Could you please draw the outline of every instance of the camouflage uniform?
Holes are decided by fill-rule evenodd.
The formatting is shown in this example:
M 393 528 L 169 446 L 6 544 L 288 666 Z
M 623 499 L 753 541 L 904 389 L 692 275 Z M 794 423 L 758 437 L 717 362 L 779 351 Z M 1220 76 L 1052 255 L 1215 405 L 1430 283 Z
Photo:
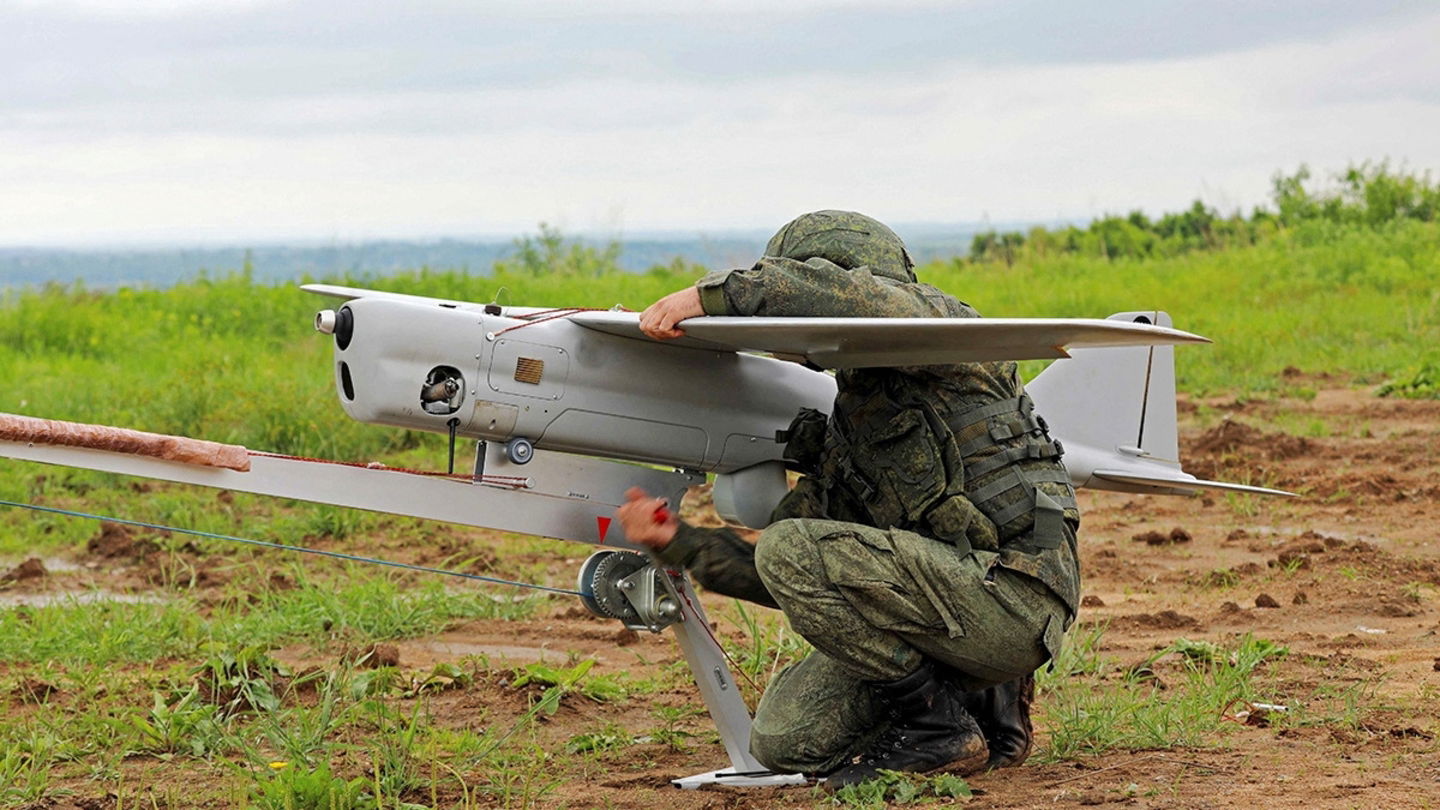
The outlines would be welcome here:
M 833 415 L 803 414 L 792 427 L 786 458 L 805 475 L 777 508 L 755 547 L 728 530 L 683 526 L 659 557 L 671 565 L 683 565 L 710 590 L 784 610 L 793 627 L 818 651 L 778 674 L 760 701 L 752 734 L 752 753 L 776 771 L 827 772 L 863 748 L 884 723 L 864 683 L 901 678 L 929 658 L 949 666 L 966 689 L 977 689 L 1031 672 L 1053 656 L 1080 600 L 1075 532 L 1079 522 L 1072 486 L 1011 362 L 841 370 Z M 715 272 L 697 282 L 705 312 L 716 315 L 893 317 L 979 317 L 976 310 L 935 288 L 915 281 L 910 262 L 893 233 L 872 242 L 854 238 L 857 229 L 879 224 L 844 212 L 821 212 L 845 238 L 829 241 L 812 228 L 799 240 L 786 227 L 771 240 L 766 256 L 750 269 Z

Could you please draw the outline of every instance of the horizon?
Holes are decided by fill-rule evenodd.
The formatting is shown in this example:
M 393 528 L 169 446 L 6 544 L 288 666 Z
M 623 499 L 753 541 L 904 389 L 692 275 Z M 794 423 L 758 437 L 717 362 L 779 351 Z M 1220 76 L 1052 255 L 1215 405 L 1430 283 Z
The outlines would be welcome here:
M 396 239 L 343 242 L 330 240 L 196 245 L 159 244 L 112 247 L 0 247 L 0 290 L 50 283 L 80 283 L 100 289 L 133 284 L 165 286 L 208 274 L 231 275 L 248 264 L 258 279 L 270 281 L 339 275 L 382 276 L 426 267 L 489 274 L 495 262 L 512 256 L 520 237 L 483 239 L 448 237 L 433 239 Z M 641 272 L 680 259 L 708 269 L 747 266 L 758 257 L 772 232 L 757 230 L 736 231 L 721 235 L 668 232 L 625 235 L 617 239 L 607 235 L 563 234 L 566 240 L 598 247 L 613 242 L 621 247 L 616 266 L 629 272 Z M 979 229 L 956 226 L 947 228 L 931 224 L 913 230 L 903 225 L 899 230 L 919 263 L 968 254 L 969 241 Z
M 422 232 L 343 236 L 339 235 L 286 236 L 271 234 L 258 234 L 253 236 L 165 237 L 138 235 L 115 241 L 81 240 L 65 243 L 0 243 L 0 252 L 46 251 L 51 252 L 165 252 L 181 250 L 198 250 L 284 248 L 315 248 L 398 243 L 421 244 L 469 243 L 490 245 L 513 244 L 518 240 L 539 235 L 539 226 L 553 227 L 550 222 L 542 222 L 527 230 L 515 232 Z M 576 239 L 587 243 L 689 241 L 709 239 L 758 239 L 763 242 L 774 233 L 775 227 L 717 228 L 627 229 L 617 232 L 600 228 L 576 230 L 557 228 L 566 239 Z M 903 236 L 923 238 L 959 234 L 972 234 L 989 230 L 1008 231 L 1044 227 L 1086 226 L 1092 218 L 1059 220 L 991 222 L 977 221 L 947 223 L 942 221 L 892 223 L 891 227 Z

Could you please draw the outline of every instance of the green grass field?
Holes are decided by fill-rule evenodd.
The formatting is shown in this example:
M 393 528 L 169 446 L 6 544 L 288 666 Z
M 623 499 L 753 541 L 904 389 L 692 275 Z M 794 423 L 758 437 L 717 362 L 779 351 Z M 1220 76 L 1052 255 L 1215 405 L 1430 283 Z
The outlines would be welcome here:
M 259 553 L 174 536 L 155 541 L 174 561 L 163 602 L 132 604 L 78 601 L 24 610 L 0 608 L 0 694 L 19 695 L 35 683 L 54 685 L 90 712 L 17 712 L 0 719 L 0 806 L 23 806 L 90 780 L 125 796 L 124 762 L 143 755 L 215 771 L 215 802 L 281 808 L 412 806 L 452 771 L 485 768 L 485 805 L 523 806 L 545 792 L 544 755 L 524 730 L 553 702 L 588 683 L 581 668 L 534 674 L 546 692 L 515 724 L 467 735 L 436 724 L 417 707 L 403 712 L 392 698 L 430 688 L 400 677 L 344 669 L 280 678 L 264 651 L 277 644 L 360 645 L 433 633 L 461 619 L 526 616 L 545 599 L 512 602 L 446 590 L 427 580 L 345 565 L 301 566 Z M 1440 362 L 1440 224 L 1407 221 L 1371 227 L 1312 222 L 1251 246 L 1144 259 L 1025 255 L 1013 265 L 956 261 L 919 268 L 920 276 L 993 316 L 1104 316 L 1120 310 L 1158 308 L 1171 313 L 1177 326 L 1212 337 L 1217 343 L 1178 352 L 1179 387 L 1190 394 L 1306 395 L 1280 373 L 1289 366 L 1361 387 L 1396 379 L 1408 393 L 1431 394 L 1425 371 Z M 436 467 L 444 462 L 444 438 L 352 423 L 337 404 L 329 370 L 329 341 L 311 330 L 312 314 L 326 303 L 293 287 L 258 284 L 239 272 L 159 290 L 54 288 L 6 293 L 0 310 L 0 411 L 193 436 L 292 454 Z M 1179 698 L 1149 709 L 1143 682 L 1092 677 L 1109 666 L 1089 652 L 1099 633 L 1073 643 L 1059 676 L 1049 681 L 1057 730 L 1045 758 L 1062 759 L 1103 750 L 1201 744 L 1220 732 L 1215 707 L 1244 696 L 1264 659 L 1284 653 L 1247 639 L 1229 657 L 1171 648 L 1188 663 Z M 0 497 L 288 543 L 361 538 L 378 551 L 433 539 L 434 529 L 417 522 L 242 495 L 218 505 L 213 493 L 164 486 L 137 490 L 115 476 L 0 461 Z M 512 270 L 485 277 L 433 271 L 340 282 L 423 295 L 538 306 L 639 307 L 694 280 L 694 270 L 680 266 L 637 275 L 610 271 L 548 275 Z M 2 509 L 0 513 L 0 557 L 70 555 L 97 533 L 91 521 Z M 189 595 L 197 573 L 184 562 L 198 554 L 218 556 L 234 567 L 289 570 L 283 589 L 238 579 L 202 604 Z M 758 625 L 743 611 L 736 620 L 757 641 L 734 652 L 759 678 L 804 647 L 781 627 Z M 630 737 L 598 728 L 574 745 L 597 768 Z M 658 715 L 649 737 L 684 744 L 684 712 Z M 519 577 L 544 575 L 532 560 L 500 558 L 490 571 Z M 674 687 L 681 673 L 667 683 L 613 684 L 612 695 Z M 185 796 L 150 792 L 147 806 L 185 806 Z M 437 673 L 439 679 L 487 677 L 477 662 L 475 671 Z M 214 700 L 217 690 L 245 702 L 244 710 Z
M 8 293 L 0 307 L 0 411 L 112 425 L 242 444 L 253 449 L 339 459 L 434 465 L 444 454 L 443 437 L 365 425 L 347 419 L 339 407 L 329 371 L 330 343 L 311 329 L 312 313 L 328 304 L 289 285 L 264 285 L 240 273 L 159 290 L 129 289 L 100 293 L 71 287 Z M 1183 348 L 1176 358 L 1181 391 L 1264 396 L 1289 389 L 1281 371 L 1291 366 L 1311 374 L 1326 372 L 1357 385 L 1420 378 L 1440 360 L 1440 224 L 1405 221 L 1372 228 L 1312 223 L 1255 246 L 1161 258 L 1112 260 L 1074 256 L 1030 257 L 1014 266 L 958 261 L 920 267 L 919 276 L 994 316 L 1100 317 L 1122 310 L 1156 308 L 1170 312 L 1177 326 L 1213 338 L 1214 345 Z M 635 309 L 694 280 L 694 269 L 680 267 L 635 274 L 612 271 L 547 275 L 512 270 L 489 277 L 426 270 L 387 278 L 337 280 L 420 295 L 541 306 L 624 306 Z M 43 534 L 24 528 L 0 540 L 0 553 L 76 539 L 60 519 L 25 517 L 25 524 L 46 526 Z M 36 487 L 33 468 L 0 464 L 0 496 L 20 501 Z M 141 519 L 164 521 L 185 517 L 185 501 L 157 497 Z M 197 528 L 222 529 L 229 521 L 212 513 L 200 513 Z M 98 508 L 126 500 L 111 487 L 100 486 Z M 110 481 L 102 476 L 67 472 L 63 480 Z M 15 517 L 0 516 L 0 525 L 17 526 Z
M 1183 349 L 1177 360 L 1179 388 L 1191 392 L 1264 393 L 1283 387 L 1279 373 L 1289 365 L 1307 372 L 1334 372 L 1366 385 L 1411 372 L 1437 353 L 1440 333 L 1440 224 L 1400 222 L 1373 229 L 1315 223 L 1250 247 L 1153 259 L 1105 259 L 1074 256 L 1031 257 L 1013 266 L 956 261 L 919 268 L 921 277 L 993 316 L 1102 317 L 1116 311 L 1155 308 L 1170 312 L 1177 326 L 1213 338 L 1214 346 Z M 67 287 L 9 293 L 0 304 L 0 411 L 91 421 L 203 437 L 285 452 L 358 458 L 413 447 L 419 439 L 395 431 L 346 423 L 334 401 L 328 367 L 329 343 L 311 330 L 311 315 L 326 303 L 289 285 L 265 286 L 240 274 L 188 282 L 166 290 L 123 289 L 105 294 Z M 608 272 L 551 276 L 512 272 L 487 277 L 427 270 L 380 279 L 342 279 L 336 281 L 431 296 L 538 306 L 643 307 L 658 296 L 694 281 L 693 270 L 659 268 L 647 274 Z

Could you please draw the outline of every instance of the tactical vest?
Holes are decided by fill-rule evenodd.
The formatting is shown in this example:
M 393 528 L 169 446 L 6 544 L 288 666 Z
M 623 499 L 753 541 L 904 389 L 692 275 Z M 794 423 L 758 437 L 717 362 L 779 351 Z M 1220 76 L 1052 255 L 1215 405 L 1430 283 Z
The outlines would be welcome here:
M 803 414 L 787 433 L 787 457 L 803 471 L 816 475 L 824 495 L 827 515 L 834 519 L 917 532 L 963 548 L 1000 552 L 1002 564 L 1041 579 L 1075 611 L 1078 598 L 1078 574 L 1073 537 L 1079 518 L 1073 487 L 1061 460 L 1063 446 L 1049 436 L 1047 426 L 1016 382 L 1017 396 L 976 405 L 955 406 L 953 398 L 935 396 L 934 388 L 903 372 L 880 369 L 840 373 L 840 392 L 820 443 L 816 413 L 806 422 Z

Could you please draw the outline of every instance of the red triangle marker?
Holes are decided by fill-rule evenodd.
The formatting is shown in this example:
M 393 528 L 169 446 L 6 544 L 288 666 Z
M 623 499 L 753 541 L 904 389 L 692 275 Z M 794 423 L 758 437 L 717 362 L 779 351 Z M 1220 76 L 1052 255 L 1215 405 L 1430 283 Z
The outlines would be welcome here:
M 613 519 L 609 517 L 596 517 L 597 521 L 599 536 L 599 542 L 603 544 Z

